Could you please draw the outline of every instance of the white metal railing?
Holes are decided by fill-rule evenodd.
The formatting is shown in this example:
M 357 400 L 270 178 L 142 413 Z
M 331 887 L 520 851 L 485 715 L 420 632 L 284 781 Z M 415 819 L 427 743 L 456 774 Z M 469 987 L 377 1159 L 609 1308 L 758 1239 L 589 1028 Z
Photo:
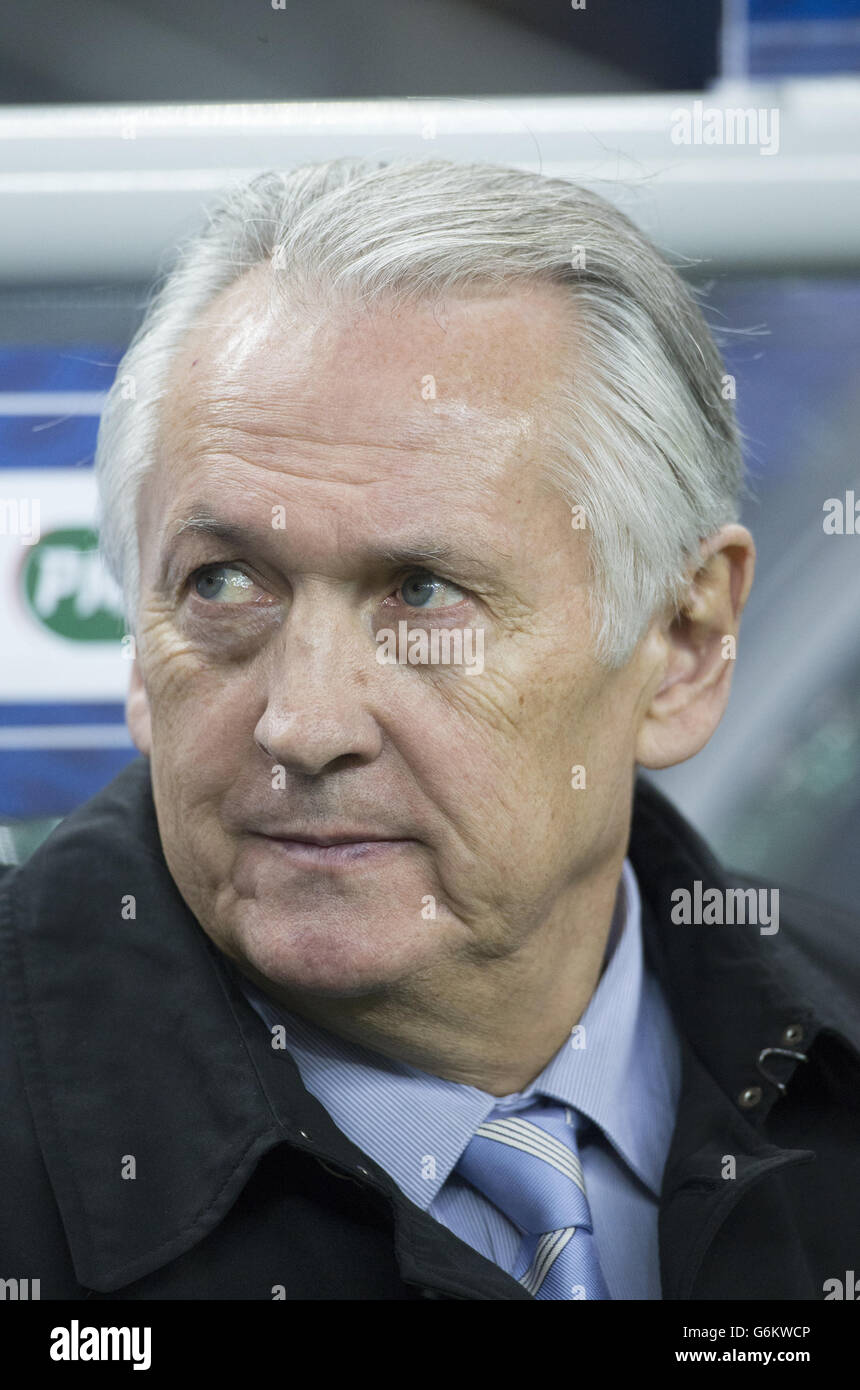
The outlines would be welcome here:
M 0 112 L 0 282 L 149 280 L 179 237 L 194 229 L 221 189 L 258 171 L 342 155 L 378 158 L 432 157 L 500 162 L 574 179 L 597 188 L 624 208 L 668 253 L 738 270 L 852 268 L 860 262 L 860 80 L 849 78 L 717 87 L 709 92 L 636 96 L 419 99 L 245 104 L 7 107 Z M 723 119 L 723 143 L 706 143 L 706 130 L 716 134 Z M 749 140 L 759 112 L 759 142 Z M 769 120 L 770 149 L 760 137 Z M 728 143 L 730 130 L 745 138 Z M 773 148 L 774 112 L 779 138 Z M 689 144 L 681 140 L 688 120 Z

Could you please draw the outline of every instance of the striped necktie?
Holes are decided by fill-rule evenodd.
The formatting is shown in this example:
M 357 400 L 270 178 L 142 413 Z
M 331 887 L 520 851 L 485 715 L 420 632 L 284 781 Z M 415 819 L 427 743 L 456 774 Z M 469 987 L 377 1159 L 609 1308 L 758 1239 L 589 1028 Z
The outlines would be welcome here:
M 478 1128 L 455 1169 L 497 1206 L 517 1226 L 523 1237 L 513 1274 L 536 1299 L 611 1299 L 600 1267 L 574 1125 L 566 1117 L 578 1117 L 578 1112 L 540 1096 L 526 1111 L 506 1115 L 496 1111 Z

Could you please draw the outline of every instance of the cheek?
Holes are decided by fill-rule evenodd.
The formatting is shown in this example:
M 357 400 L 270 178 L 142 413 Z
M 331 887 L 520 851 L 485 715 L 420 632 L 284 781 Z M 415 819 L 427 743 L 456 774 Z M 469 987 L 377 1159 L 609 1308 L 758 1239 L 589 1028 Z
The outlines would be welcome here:
M 175 638 L 160 638 L 157 630 L 154 637 L 148 636 L 143 664 L 152 724 L 154 753 L 160 743 L 182 753 L 192 765 L 228 758 L 233 752 L 246 751 L 254 729 L 255 685 L 250 668 L 215 669 Z
M 582 727 L 577 691 L 545 673 L 516 678 L 512 672 L 487 671 L 421 692 L 421 697 L 397 702 L 389 728 L 391 737 L 423 794 L 456 830 L 457 853 L 479 855 L 483 862 L 504 865 L 518 845 L 541 856 L 559 830 L 553 824 L 563 802 L 569 811 L 570 763 L 577 742 L 564 731 Z
M 201 668 L 198 663 L 185 658 L 160 665 L 154 662 L 148 684 L 152 729 L 151 768 L 156 795 L 171 823 L 171 833 L 176 843 L 193 844 L 196 839 L 202 857 L 209 858 L 217 843 L 219 860 L 225 851 L 218 828 L 219 810 L 224 798 L 246 772 L 254 750 L 253 735 L 256 721 L 253 683 L 248 678 L 227 680 Z M 201 840 L 207 845 L 205 856 Z
M 514 862 L 520 872 L 549 873 L 574 850 L 586 850 L 593 831 L 597 837 L 632 763 L 612 678 L 582 662 L 577 668 L 556 652 L 531 663 L 527 672 L 473 676 L 474 686 L 457 689 L 445 719 L 428 719 L 417 755 L 435 797 L 451 808 L 468 841 L 480 846 L 502 876 Z

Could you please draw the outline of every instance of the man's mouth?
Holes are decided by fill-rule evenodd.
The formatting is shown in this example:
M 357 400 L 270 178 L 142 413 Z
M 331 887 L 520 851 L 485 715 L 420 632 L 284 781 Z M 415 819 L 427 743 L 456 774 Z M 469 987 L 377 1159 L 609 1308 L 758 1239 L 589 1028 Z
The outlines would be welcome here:
M 295 865 L 307 868 L 334 868 L 354 866 L 364 862 L 373 863 L 401 852 L 418 843 L 413 838 L 386 836 L 374 831 L 357 829 L 348 831 L 334 830 L 326 834 L 291 831 L 281 834 L 256 834 L 255 839 L 267 841 Z
M 309 833 L 288 829 L 282 832 L 265 832 L 268 837 L 291 843 L 302 843 L 324 847 L 329 847 L 341 844 L 369 843 L 374 842 L 387 843 L 396 842 L 406 837 L 385 835 L 371 830 L 332 831 L 327 834 Z

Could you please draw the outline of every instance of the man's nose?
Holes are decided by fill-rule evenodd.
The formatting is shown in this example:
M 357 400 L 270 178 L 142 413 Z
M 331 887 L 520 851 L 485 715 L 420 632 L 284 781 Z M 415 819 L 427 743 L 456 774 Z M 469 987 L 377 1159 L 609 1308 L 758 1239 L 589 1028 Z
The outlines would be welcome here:
M 343 624 L 316 620 L 295 622 L 295 613 L 280 632 L 276 648 L 270 655 L 267 706 L 254 731 L 255 743 L 277 764 L 292 772 L 313 777 L 344 759 L 372 762 L 380 754 L 383 733 L 368 703 L 373 681 L 373 667 L 379 670 L 372 641 L 352 631 L 346 632 Z

